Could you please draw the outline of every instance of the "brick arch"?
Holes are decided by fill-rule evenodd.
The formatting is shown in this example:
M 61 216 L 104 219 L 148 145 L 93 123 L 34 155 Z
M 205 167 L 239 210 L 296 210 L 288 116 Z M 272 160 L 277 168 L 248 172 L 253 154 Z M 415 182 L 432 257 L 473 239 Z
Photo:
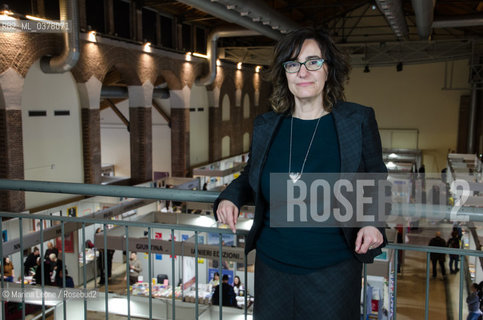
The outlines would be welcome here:
M 111 82 L 114 79 L 110 79 L 110 76 L 114 76 L 119 78 L 120 82 L 117 83 L 128 86 L 133 85 L 141 85 L 140 79 L 137 77 L 136 70 L 131 69 L 130 67 L 123 63 L 119 63 L 117 64 L 113 64 L 101 78 L 101 82 L 106 85 L 117 85 Z
M 158 74 L 153 83 L 153 86 L 156 87 L 164 83 L 167 83 L 166 79 L 160 74 Z
M 63 46 L 63 42 L 62 37 L 48 36 L 44 34 L 26 33 L 0 33 L 0 44 L 10 50 L 0 50 L 0 74 L 11 68 L 17 72 L 25 78 L 28 71 L 34 62 L 45 56 L 55 56 L 61 53 Z M 36 50 L 30 50 L 33 46 Z
M 104 69 L 104 73 L 100 79 L 101 82 L 104 82 L 108 73 L 114 70 L 120 73 L 122 82 L 128 86 L 137 86 L 142 85 L 141 81 L 137 73 L 135 68 L 132 67 L 132 63 L 131 65 L 124 61 L 121 61 L 110 64 L 108 69 Z
M 159 79 L 161 79 L 168 84 L 168 88 L 171 90 L 182 90 L 183 86 L 182 82 L 179 78 L 173 71 L 169 70 L 160 70 L 156 79 L 155 82 L 158 82 Z
M 71 72 L 78 83 L 82 83 L 87 81 L 93 76 L 103 82 L 106 75 L 115 67 L 123 76 L 126 85 L 142 85 L 141 77 L 138 73 L 136 60 L 137 62 L 140 58 L 139 53 L 128 49 L 87 42 L 81 42 L 80 49 L 80 59 Z

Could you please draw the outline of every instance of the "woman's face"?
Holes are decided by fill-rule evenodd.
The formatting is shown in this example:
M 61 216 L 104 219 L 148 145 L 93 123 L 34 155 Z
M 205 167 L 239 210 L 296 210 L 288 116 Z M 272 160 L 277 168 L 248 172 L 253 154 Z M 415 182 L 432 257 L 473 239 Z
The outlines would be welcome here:
M 301 102 L 305 100 L 311 100 L 319 98 L 322 100 L 322 95 L 326 80 L 327 80 L 327 66 L 325 62 L 320 70 L 308 71 L 305 65 L 301 65 L 300 70 L 294 73 L 286 73 L 286 76 L 290 92 L 294 95 L 295 101 Z M 293 60 L 302 63 L 308 60 L 324 58 L 316 41 L 312 39 L 308 39 L 304 41 L 298 57 L 293 57 Z
M 240 281 L 238 277 L 235 277 L 234 280 L 234 284 L 237 285 L 238 285 Z
M 7 257 L 5 260 L 6 264 L 9 264 L 10 262 L 10 258 Z

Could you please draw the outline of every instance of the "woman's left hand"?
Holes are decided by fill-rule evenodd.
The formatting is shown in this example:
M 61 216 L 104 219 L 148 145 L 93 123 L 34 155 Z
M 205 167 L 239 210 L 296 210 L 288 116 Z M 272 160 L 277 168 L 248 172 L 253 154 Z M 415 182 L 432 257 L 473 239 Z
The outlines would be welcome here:
M 355 249 L 356 253 L 361 254 L 365 254 L 368 250 L 378 248 L 383 242 L 383 237 L 380 231 L 376 228 L 372 226 L 367 226 L 360 229 L 357 235 L 355 245 Z

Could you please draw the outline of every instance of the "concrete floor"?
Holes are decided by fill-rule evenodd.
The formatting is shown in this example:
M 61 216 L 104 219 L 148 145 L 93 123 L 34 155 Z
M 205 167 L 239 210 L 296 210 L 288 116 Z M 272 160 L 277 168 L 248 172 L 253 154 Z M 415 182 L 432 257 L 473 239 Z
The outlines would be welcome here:
M 409 251 L 405 253 L 405 258 L 402 272 L 398 276 L 397 309 L 397 319 L 424 319 L 425 315 L 426 271 L 426 253 L 420 252 Z M 447 256 L 445 265 L 447 276 L 444 280 L 438 265 L 438 275 L 436 279 L 432 279 L 432 267 L 430 264 L 429 299 L 429 306 L 428 319 L 447 319 L 449 320 L 458 319 L 459 311 L 459 285 L 460 273 L 450 275 L 448 266 L 449 258 Z M 443 240 L 449 239 L 452 230 L 451 225 L 442 225 L 441 228 L 427 228 L 418 232 L 408 233 L 409 244 L 423 245 L 427 245 L 432 237 L 434 237 L 436 231 L 441 231 Z M 462 319 L 466 319 L 467 315 L 467 311 L 466 298 L 468 294 L 465 283 L 463 287 Z

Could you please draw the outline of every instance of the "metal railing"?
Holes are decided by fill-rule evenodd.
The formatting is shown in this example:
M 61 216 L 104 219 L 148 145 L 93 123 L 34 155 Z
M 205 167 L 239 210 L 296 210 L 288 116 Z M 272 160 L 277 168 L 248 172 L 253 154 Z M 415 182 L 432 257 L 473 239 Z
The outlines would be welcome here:
M 178 190 L 140 187 L 108 186 L 92 185 L 73 183 L 63 183 L 32 181 L 0 180 L 0 190 L 13 190 L 107 196 L 164 200 L 201 202 L 213 202 L 219 196 L 217 192 Z M 231 230 L 209 227 L 154 223 L 150 222 L 116 220 L 115 224 L 124 228 L 126 257 L 129 257 L 129 228 L 138 227 L 147 228 L 149 269 L 148 273 L 150 281 L 152 277 L 151 261 L 152 257 L 151 237 L 153 229 L 169 229 L 171 233 L 171 268 L 172 276 L 171 315 L 172 319 L 176 319 L 175 266 L 175 242 L 174 232 L 178 230 L 194 232 L 195 236 L 195 319 L 199 319 L 198 272 L 198 236 L 200 232 L 205 232 L 218 234 L 219 261 L 218 262 L 219 274 L 222 275 L 222 254 L 223 250 L 222 239 L 223 234 L 233 234 Z M 61 228 L 60 234 L 62 243 L 62 271 L 66 270 L 65 265 L 65 226 L 69 223 L 78 223 L 82 231 L 82 249 L 84 253 L 86 240 L 85 227 L 92 224 L 102 224 L 105 232 L 106 226 L 114 222 L 110 220 L 78 217 L 78 218 L 69 217 L 0 212 L 1 223 L 6 219 L 18 218 L 19 222 L 19 248 L 21 259 L 21 291 L 25 291 L 24 279 L 23 254 L 24 253 L 22 219 L 33 219 L 59 221 Z M 394 272 L 394 284 L 393 319 L 396 319 L 397 309 L 397 282 L 398 250 L 425 252 L 427 257 L 426 276 L 425 319 L 428 319 L 429 303 L 429 256 L 431 252 L 460 255 L 460 270 L 464 270 L 464 256 L 470 256 L 483 257 L 483 252 L 475 250 L 468 250 L 398 244 L 391 243 L 386 247 L 393 250 L 393 269 L 388 272 Z M 104 268 L 105 286 L 104 295 L 105 318 L 109 319 L 109 290 L 107 268 Z M 45 319 L 46 309 L 45 292 L 46 288 L 43 269 L 41 277 L 42 305 L 42 319 Z M 367 278 L 367 268 L 364 264 L 363 273 L 364 278 L 363 311 L 364 320 L 367 318 L 366 298 Z M 462 319 L 464 274 L 460 273 L 459 319 Z M 149 280 L 148 298 L 149 308 L 149 319 L 153 319 L 152 308 L 152 284 Z M 103 233 L 104 253 L 102 258 L 106 267 L 108 258 L 106 247 L 108 249 L 107 232 Z M 86 257 L 83 253 L 83 290 L 87 291 Z M 472 221 L 482 221 L 483 217 L 472 210 L 466 210 Z M 127 281 L 127 318 L 131 318 L 129 281 Z M 220 284 L 219 307 L 219 320 L 223 319 L 222 287 Z M 40 223 L 40 252 L 44 253 L 43 223 Z M 67 319 L 66 295 L 62 296 L 63 319 Z M 248 284 L 247 268 L 248 264 L 247 254 L 244 254 L 244 272 L 246 284 Z M 245 294 L 244 319 L 248 319 L 248 307 L 247 294 Z M 84 319 L 87 319 L 88 303 L 84 295 Z M 66 276 L 64 272 L 62 282 L 62 290 L 66 290 Z M 129 279 L 129 261 L 126 260 L 126 275 Z M 238 230 L 237 236 L 246 236 L 248 232 Z M 2 318 L 5 319 L 5 304 L 2 302 Z M 5 282 L 1 276 L 1 290 L 5 290 Z M 0 246 L 0 257 L 4 257 L 3 246 Z M 22 319 L 25 319 L 25 308 L 22 308 Z M 21 295 L 21 303 L 25 304 L 25 296 Z M 3 263 L 0 272 L 4 274 Z M 41 264 L 42 270 L 45 266 L 42 260 Z M 0 235 L 3 227 L 0 222 Z

